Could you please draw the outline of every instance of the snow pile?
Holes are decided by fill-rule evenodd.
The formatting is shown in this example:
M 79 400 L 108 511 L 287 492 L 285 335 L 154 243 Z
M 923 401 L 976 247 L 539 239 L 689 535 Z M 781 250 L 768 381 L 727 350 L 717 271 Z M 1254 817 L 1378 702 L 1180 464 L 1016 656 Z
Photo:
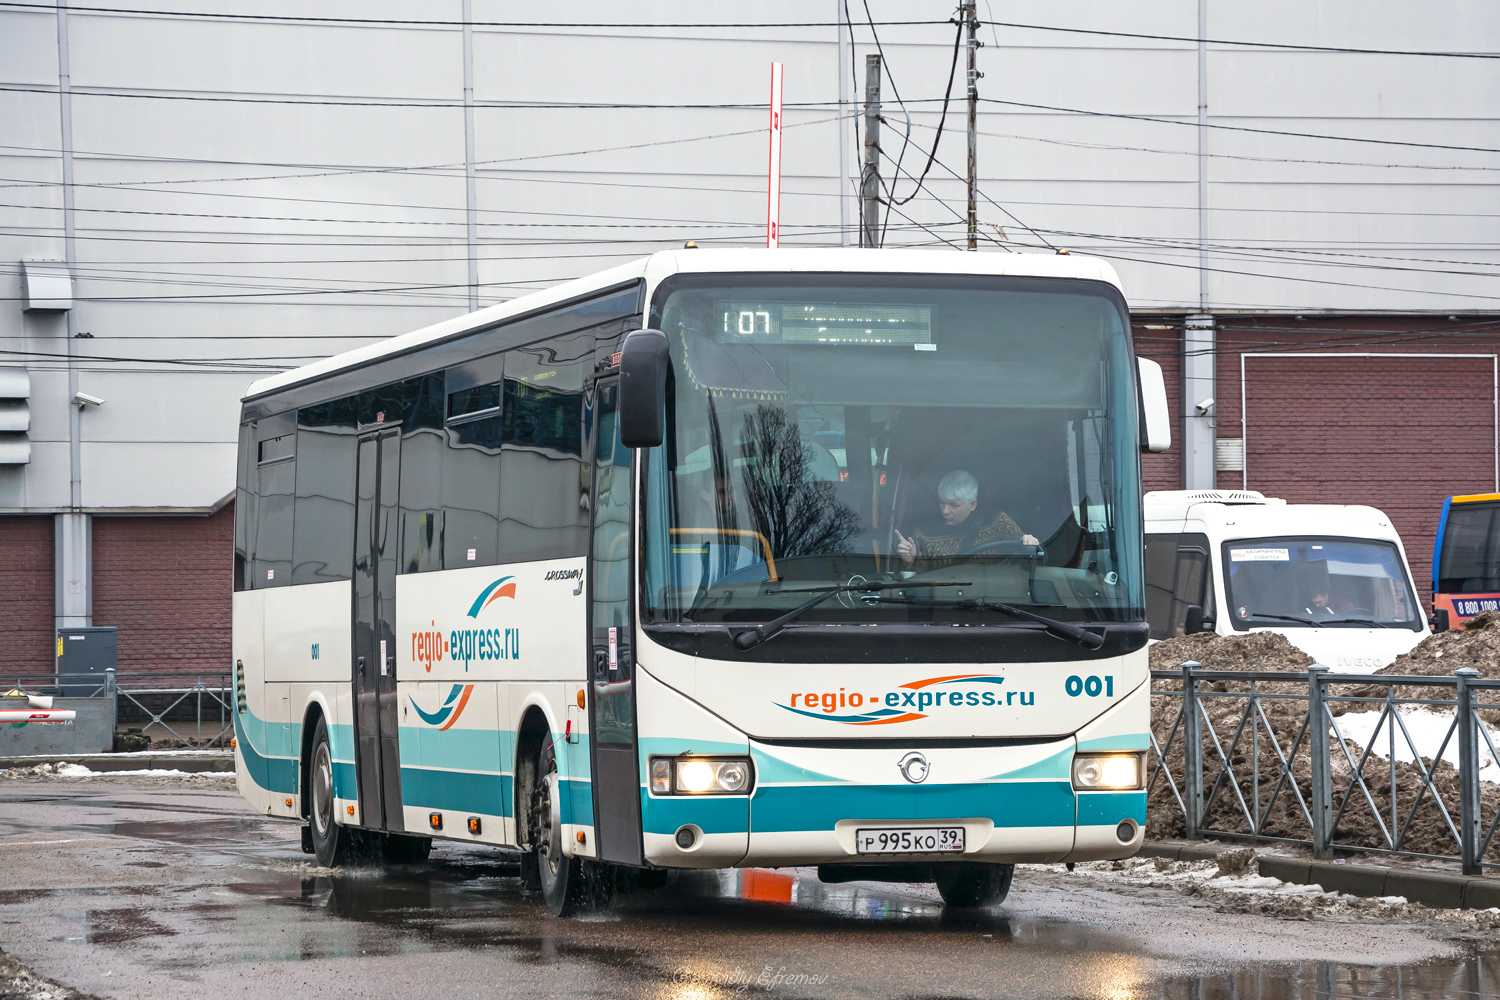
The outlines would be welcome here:
M 1455 768 L 1459 765 L 1459 743 L 1457 733 L 1449 734 L 1456 713 L 1427 706 L 1415 706 L 1398 710 L 1401 724 L 1394 727 L 1394 752 L 1397 763 L 1412 763 L 1417 755 L 1429 762 L 1438 758 Z M 1372 756 L 1390 759 L 1392 728 L 1389 720 L 1382 721 L 1382 711 L 1351 713 L 1338 717 L 1338 728 L 1343 737 L 1363 750 L 1373 743 Z M 1480 737 L 1478 750 L 1481 781 L 1500 784 L 1500 767 L 1485 741 Z M 1487 725 L 1491 739 L 1500 748 L 1500 735 Z M 1415 756 L 1412 751 L 1413 744 L 1418 752 Z

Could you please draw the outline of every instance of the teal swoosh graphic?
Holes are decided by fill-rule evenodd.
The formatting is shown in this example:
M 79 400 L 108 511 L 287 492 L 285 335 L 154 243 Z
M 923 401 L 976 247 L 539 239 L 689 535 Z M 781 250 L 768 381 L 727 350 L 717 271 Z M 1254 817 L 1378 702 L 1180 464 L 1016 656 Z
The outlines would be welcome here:
M 424 721 L 431 725 L 438 725 L 445 721 L 451 713 L 453 704 L 462 690 L 462 684 L 454 684 L 445 701 L 436 712 L 432 713 L 425 712 L 416 702 L 413 696 L 407 696 L 411 706 Z

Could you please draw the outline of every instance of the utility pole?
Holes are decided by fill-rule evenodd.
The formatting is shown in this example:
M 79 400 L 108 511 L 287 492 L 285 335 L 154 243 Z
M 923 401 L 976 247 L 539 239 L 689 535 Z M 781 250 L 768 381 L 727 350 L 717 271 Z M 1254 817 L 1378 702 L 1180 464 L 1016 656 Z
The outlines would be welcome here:
M 880 119 L 881 60 L 880 54 L 868 54 L 866 60 L 865 103 L 863 145 L 863 164 L 861 182 L 861 247 L 879 247 L 880 229 L 879 127 Z
M 967 193 L 967 248 L 972 251 L 977 250 L 977 212 L 976 193 L 977 171 L 977 81 L 980 75 L 977 70 L 976 60 L 977 50 L 980 44 L 976 36 L 978 25 L 975 0 L 963 0 L 960 5 L 961 15 L 967 27 L 967 84 L 968 106 Z
M 850 104 L 850 76 L 842 72 L 846 66 L 850 66 L 850 31 L 844 16 L 843 0 L 835 0 L 838 34 L 839 125 L 838 131 L 839 153 L 839 175 L 837 188 L 840 214 L 840 242 L 844 247 L 851 244 L 853 235 L 850 223 L 850 210 L 852 195 L 849 184 L 851 178 L 849 161 L 852 142 L 850 130 L 854 115 Z

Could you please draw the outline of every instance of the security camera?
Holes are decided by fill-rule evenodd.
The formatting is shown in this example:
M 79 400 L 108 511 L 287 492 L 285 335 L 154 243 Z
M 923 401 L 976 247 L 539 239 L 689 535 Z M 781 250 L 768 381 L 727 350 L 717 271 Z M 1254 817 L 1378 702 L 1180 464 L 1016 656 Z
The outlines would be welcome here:
M 90 406 L 97 407 L 105 403 L 104 399 L 79 391 L 74 394 L 72 401 L 82 410 Z
M 1206 416 L 1214 405 L 1215 401 L 1213 397 L 1208 397 L 1195 404 L 1195 409 L 1200 416 Z

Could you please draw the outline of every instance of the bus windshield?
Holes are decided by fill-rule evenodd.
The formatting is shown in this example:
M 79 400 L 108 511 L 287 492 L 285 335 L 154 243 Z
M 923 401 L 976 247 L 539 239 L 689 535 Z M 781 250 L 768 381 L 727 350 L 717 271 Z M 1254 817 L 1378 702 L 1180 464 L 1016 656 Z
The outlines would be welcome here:
M 1307 537 L 1236 540 L 1222 544 L 1227 602 L 1235 629 L 1243 631 L 1255 627 L 1312 627 L 1329 626 L 1422 628 L 1400 553 L 1392 542 L 1367 539 Z
M 662 283 L 651 320 L 670 337 L 674 381 L 666 443 L 646 455 L 643 521 L 645 623 L 763 622 L 807 601 L 810 589 L 871 581 L 907 581 L 910 587 L 840 594 L 805 613 L 801 622 L 945 622 L 1012 624 L 974 601 L 1005 602 L 1068 621 L 1142 621 L 1140 486 L 1133 359 L 1123 301 L 1113 289 L 1097 282 L 967 276 L 721 274 L 678 276 Z

